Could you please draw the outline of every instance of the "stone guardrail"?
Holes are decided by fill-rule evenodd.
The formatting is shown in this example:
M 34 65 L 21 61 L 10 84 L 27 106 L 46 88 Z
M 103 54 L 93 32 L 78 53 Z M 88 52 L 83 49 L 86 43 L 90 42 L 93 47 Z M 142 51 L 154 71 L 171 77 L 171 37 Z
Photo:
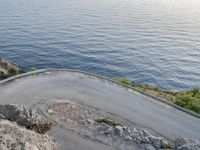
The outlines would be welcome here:
M 104 76 L 100 76 L 95 74 L 86 72 L 84 71 L 73 69 L 61 69 L 49 68 L 47 69 L 43 69 L 31 72 L 29 72 L 14 76 L 0 81 L 0 86 L 2 86 L 8 83 L 9 82 L 13 81 L 17 79 L 23 78 L 24 77 L 33 75 L 47 72 L 60 71 L 64 71 L 80 73 L 91 76 L 93 76 L 100 79 L 108 81 L 115 84 L 120 85 L 128 89 L 132 89 L 134 91 L 139 92 L 139 93 L 152 98 L 158 101 L 168 105 L 181 111 L 191 115 L 200 119 L 200 114 L 198 114 L 194 112 L 179 106 L 167 100 L 160 98 L 157 97 L 144 92 L 132 86 L 129 86 L 125 84 L 114 81 Z

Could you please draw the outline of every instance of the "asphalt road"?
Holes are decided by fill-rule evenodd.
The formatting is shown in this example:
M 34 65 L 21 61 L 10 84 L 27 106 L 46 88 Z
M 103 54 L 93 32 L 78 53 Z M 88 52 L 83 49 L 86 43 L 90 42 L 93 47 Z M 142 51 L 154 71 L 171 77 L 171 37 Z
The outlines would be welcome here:
M 136 92 L 131 92 L 122 86 L 80 73 L 69 72 L 65 71 L 55 72 L 53 71 L 48 73 L 29 76 L 14 81 L 6 84 L 0 87 L 0 104 L 11 103 L 16 103 L 25 104 L 29 106 L 36 104 L 43 100 L 69 100 L 95 107 L 114 114 L 130 121 L 139 126 L 149 128 L 155 131 L 161 135 L 171 140 L 172 140 L 178 137 L 182 137 L 196 139 L 200 139 L 200 120 L 192 116 L 171 107 L 163 104 L 153 99 Z M 72 149 L 95 149 L 112 149 L 98 143 L 94 147 L 94 143 L 88 143 L 88 140 L 79 137 L 74 134 L 69 134 L 62 132 L 59 135 L 52 131 L 52 135 L 57 138 L 64 147 L 68 145 Z M 71 140 L 71 145 L 68 143 L 64 143 L 63 139 Z M 80 143 L 76 140 L 81 141 Z

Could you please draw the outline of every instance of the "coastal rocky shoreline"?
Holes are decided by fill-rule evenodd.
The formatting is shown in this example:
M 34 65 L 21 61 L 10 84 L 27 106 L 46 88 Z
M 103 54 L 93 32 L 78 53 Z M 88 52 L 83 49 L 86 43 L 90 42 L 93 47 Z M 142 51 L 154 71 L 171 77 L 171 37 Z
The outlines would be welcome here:
M 0 58 L 0 80 L 13 76 L 18 74 L 23 73 L 23 70 L 19 68 L 16 64 L 12 63 L 12 62 L 2 58 Z
M 56 139 L 53 139 L 48 133 L 55 127 L 61 127 L 66 130 L 72 131 L 92 141 L 101 143 L 112 147 L 119 150 L 130 150 L 134 149 L 145 150 L 168 150 L 172 149 L 177 150 L 200 150 L 200 140 L 185 139 L 181 137 L 171 141 L 151 130 L 133 125 L 135 124 L 123 122 L 123 119 L 116 120 L 114 114 L 107 113 L 95 108 L 76 103 L 66 100 L 64 102 L 50 101 L 47 100 L 47 102 L 43 104 L 34 107 L 28 108 L 24 105 L 20 104 L 10 104 L 0 105 L 0 147 L 4 150 L 18 149 L 23 150 L 55 150 L 59 149 L 59 145 L 56 143 Z M 18 66 L 4 59 L 0 59 L 0 79 L 4 79 L 11 76 L 19 74 L 23 72 Z M 161 91 L 150 87 L 145 87 L 152 91 Z M 143 87 L 138 87 L 142 90 L 144 90 Z M 120 116 L 116 117 L 120 119 Z

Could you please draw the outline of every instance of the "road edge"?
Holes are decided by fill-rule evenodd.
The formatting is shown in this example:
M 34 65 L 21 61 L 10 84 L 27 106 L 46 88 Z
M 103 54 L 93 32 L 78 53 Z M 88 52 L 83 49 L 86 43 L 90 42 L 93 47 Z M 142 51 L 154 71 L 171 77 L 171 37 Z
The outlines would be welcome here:
M 93 76 L 100 79 L 106 80 L 112 83 L 114 83 L 118 85 L 120 85 L 128 89 L 131 89 L 141 94 L 151 98 L 165 104 L 170 106 L 179 110 L 195 117 L 199 119 L 200 119 L 200 114 L 198 114 L 194 112 L 179 106 L 167 100 L 160 98 L 157 97 L 144 92 L 132 86 L 131 86 L 121 83 L 118 82 L 108 78 L 109 77 L 102 76 L 92 73 L 87 72 L 85 71 L 74 69 L 60 69 L 52 68 L 48 68 L 46 69 L 42 69 L 35 71 L 25 73 L 10 77 L 6 79 L 0 81 L 0 86 L 2 86 L 6 84 L 15 80 L 20 79 L 24 77 L 25 77 L 42 73 L 48 72 L 61 71 L 72 72 L 81 73 L 87 75 Z

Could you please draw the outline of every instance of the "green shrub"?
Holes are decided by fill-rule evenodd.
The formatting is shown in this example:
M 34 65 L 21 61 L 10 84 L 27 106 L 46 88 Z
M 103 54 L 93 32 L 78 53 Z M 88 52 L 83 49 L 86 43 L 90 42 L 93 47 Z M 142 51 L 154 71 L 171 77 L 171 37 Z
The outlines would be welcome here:
M 144 92 L 146 92 L 147 89 L 143 86 L 141 85 L 136 85 L 135 87 L 140 90 Z
M 124 78 L 114 78 L 111 80 L 117 81 L 117 82 L 125 84 L 131 86 L 132 84 L 133 83 L 129 80 Z
M 200 89 L 198 88 L 193 88 L 192 90 L 182 93 L 178 93 L 172 101 L 173 102 L 178 105 L 182 107 L 186 108 L 193 111 L 197 113 L 200 113 Z
M 35 67 L 31 67 L 31 71 L 37 71 L 37 68 Z
M 11 76 L 19 74 L 18 73 L 18 71 L 12 68 L 8 70 L 8 72 Z
M 103 123 L 104 123 L 110 126 L 115 127 L 119 125 L 122 125 L 111 120 L 106 118 L 101 118 L 103 119 L 99 119 L 95 121 L 100 124 Z

